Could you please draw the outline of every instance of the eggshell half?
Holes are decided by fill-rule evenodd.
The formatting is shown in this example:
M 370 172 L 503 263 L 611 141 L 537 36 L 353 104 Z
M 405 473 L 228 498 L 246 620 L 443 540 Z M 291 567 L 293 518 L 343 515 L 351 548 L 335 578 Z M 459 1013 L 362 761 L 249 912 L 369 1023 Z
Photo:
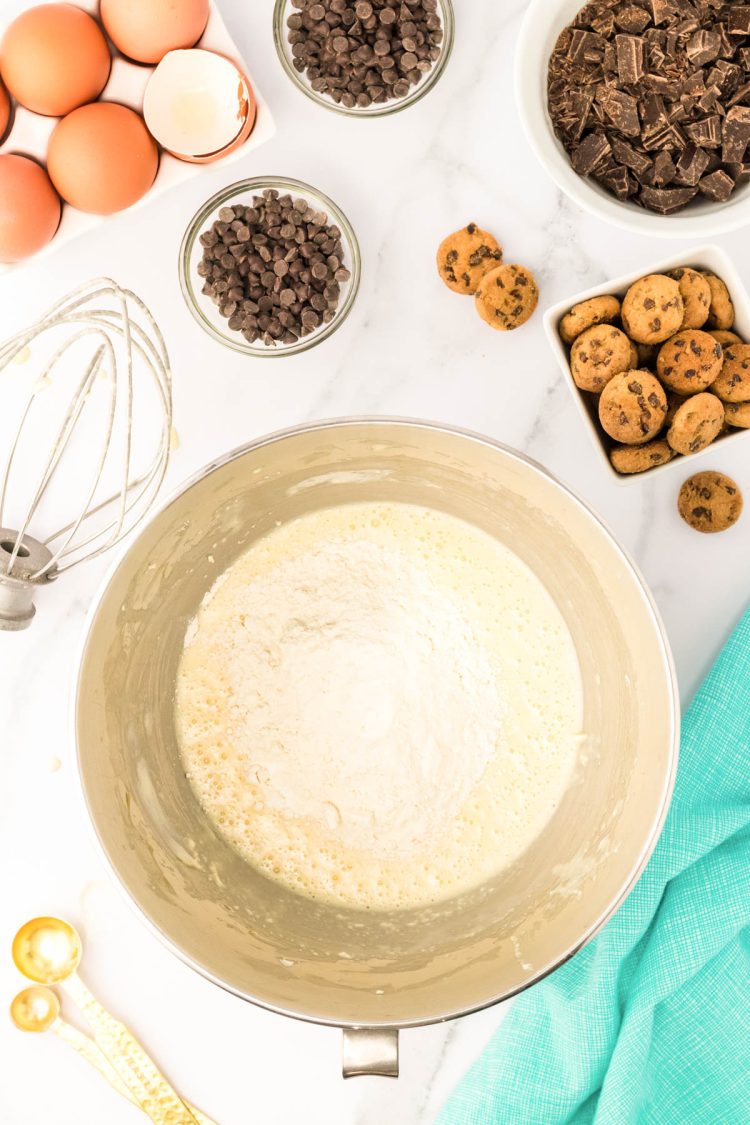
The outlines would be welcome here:
M 99 96 L 108 80 L 111 64 L 111 55 L 105 38 L 99 26 L 91 16 L 70 3 L 41 4 L 24 12 L 7 27 L 0 49 L 0 73 L 9 90 L 19 103 L 32 111 L 45 116 L 61 116 Z
M 0 154 L 0 261 L 6 263 L 17 262 L 34 254 L 50 242 L 57 230 L 61 215 L 60 200 L 45 170 L 31 159 L 16 154 Z
M 127 107 L 114 103 L 100 102 L 79 108 L 58 123 L 50 139 L 47 160 L 49 175 L 56 189 L 64 199 L 79 210 L 100 214 L 109 214 L 125 209 L 139 200 L 151 187 L 158 169 L 158 150 L 140 115 Z
M 136 61 L 152 64 L 158 63 L 170 50 L 193 47 L 204 33 L 209 15 L 209 0 L 101 0 L 100 16 L 105 29 L 115 45 L 124 55 Z
M 144 99 L 144 117 L 149 130 L 163 148 L 178 159 L 194 162 L 207 162 L 225 155 L 247 139 L 255 122 L 256 106 L 249 82 L 231 61 L 220 54 L 200 49 L 169 52 L 155 69 L 146 89 Z

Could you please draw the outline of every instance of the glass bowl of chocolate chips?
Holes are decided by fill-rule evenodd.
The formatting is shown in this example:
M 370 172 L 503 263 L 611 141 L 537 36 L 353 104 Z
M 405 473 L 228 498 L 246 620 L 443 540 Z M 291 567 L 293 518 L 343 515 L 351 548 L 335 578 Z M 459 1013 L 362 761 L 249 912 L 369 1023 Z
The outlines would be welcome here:
M 516 91 L 519 113 L 534 151 L 552 179 L 575 203 L 601 218 L 637 233 L 671 237 L 706 237 L 725 233 L 750 222 L 750 4 L 732 0 L 589 0 L 531 0 L 519 38 L 516 59 Z
M 445 70 L 455 38 L 452 0 L 276 0 L 274 15 L 274 39 L 281 64 L 296 86 L 316 103 L 341 114 L 359 117 L 378 117 L 403 110 L 419 101 L 433 88 Z
M 345 215 L 331 199 L 306 183 L 282 177 L 259 177 L 232 184 L 209 199 L 195 215 L 184 236 L 180 253 L 180 284 L 191 315 L 213 339 L 235 351 L 256 357 L 269 358 L 298 354 L 326 340 L 346 319 L 355 301 L 360 282 L 361 258 L 356 234 Z

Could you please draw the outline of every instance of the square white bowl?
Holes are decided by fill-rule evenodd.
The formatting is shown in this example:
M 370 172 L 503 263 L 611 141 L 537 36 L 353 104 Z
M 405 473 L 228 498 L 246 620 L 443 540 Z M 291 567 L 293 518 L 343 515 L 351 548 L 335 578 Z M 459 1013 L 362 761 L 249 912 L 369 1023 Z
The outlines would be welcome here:
M 555 134 L 547 108 L 547 85 L 549 61 L 559 35 L 584 6 L 584 0 L 531 0 L 518 37 L 515 60 L 515 84 L 517 108 L 528 139 L 538 159 L 559 188 L 580 207 L 602 219 L 638 233 L 667 237 L 714 237 L 750 223 L 750 183 L 741 184 L 726 203 L 717 203 L 699 199 L 680 212 L 665 217 L 629 201 L 620 201 L 592 179 L 579 176 L 574 170 L 565 149 Z
M 706 245 L 651 264 L 627 275 L 616 278 L 572 296 L 548 309 L 544 315 L 544 329 L 584 422 L 610 476 L 621 484 L 630 483 L 678 468 L 690 467 L 690 471 L 698 471 L 698 462 L 712 455 L 729 443 L 750 437 L 750 430 L 737 430 L 721 436 L 703 450 L 686 456 L 678 456 L 666 463 L 639 474 L 620 474 L 612 466 L 593 406 L 596 401 L 593 395 L 588 396 L 575 385 L 570 368 L 569 350 L 560 337 L 558 327 L 560 320 L 574 305 L 594 297 L 611 294 L 622 298 L 629 287 L 639 279 L 653 273 L 666 273 L 683 265 L 709 271 L 723 280 L 727 286 L 735 309 L 735 331 L 744 340 L 750 342 L 750 296 L 737 270 L 726 252 L 714 245 Z

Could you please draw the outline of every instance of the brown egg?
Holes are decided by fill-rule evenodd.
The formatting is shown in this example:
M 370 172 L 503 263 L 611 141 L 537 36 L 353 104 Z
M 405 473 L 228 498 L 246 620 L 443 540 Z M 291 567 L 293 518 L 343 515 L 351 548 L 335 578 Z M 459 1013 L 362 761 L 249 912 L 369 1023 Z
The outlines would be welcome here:
M 9 96 L 6 89 L 0 81 L 0 139 L 4 135 L 7 129 L 11 113 L 11 105 Z
M 13 154 L 1 154 L 0 159 L 0 261 L 7 263 L 17 262 L 36 253 L 52 239 L 59 224 L 61 213 L 60 201 L 45 170 L 31 159 Z
M 209 14 L 209 0 L 101 0 L 100 15 L 105 29 L 115 45 L 123 54 L 136 61 L 153 64 L 158 63 L 170 50 L 193 47 L 205 30 Z
M 0 71 L 7 87 L 20 104 L 37 113 L 48 116 L 62 116 L 79 106 L 98 97 L 108 80 L 111 64 L 110 52 L 100 27 L 92 17 L 72 4 L 54 3 L 30 8 L 10 24 L 0 46 Z
M 131 206 L 145 194 L 153 183 L 158 167 L 158 150 L 140 115 L 127 107 L 114 103 L 100 102 L 78 108 L 58 123 L 50 139 L 47 158 L 48 171 L 53 184 L 63 199 L 80 210 L 100 214 L 110 214 Z

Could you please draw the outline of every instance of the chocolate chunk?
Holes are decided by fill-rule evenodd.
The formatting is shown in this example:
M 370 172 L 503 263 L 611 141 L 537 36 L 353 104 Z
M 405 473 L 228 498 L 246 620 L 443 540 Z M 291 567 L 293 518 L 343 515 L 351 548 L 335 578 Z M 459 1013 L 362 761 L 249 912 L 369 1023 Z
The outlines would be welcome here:
M 644 187 L 640 194 L 640 198 L 644 205 L 650 209 L 664 215 L 670 214 L 682 209 L 694 198 L 697 192 L 697 188 L 690 187 L 680 188 L 669 188 L 663 189 Z
M 726 26 L 727 32 L 730 36 L 743 36 L 750 35 L 750 5 L 730 5 L 727 17 L 727 22 Z
M 675 176 L 676 169 L 675 164 L 668 152 L 663 151 L 658 154 L 654 161 L 652 179 L 653 186 L 658 187 L 663 187 L 672 182 Z
M 698 185 L 700 191 L 705 195 L 717 202 L 726 202 L 730 197 L 735 187 L 735 181 L 724 171 L 720 169 L 701 179 Z
M 720 52 L 722 45 L 721 35 L 717 32 L 702 29 L 695 32 L 686 45 L 685 50 L 689 61 L 695 66 L 702 66 L 716 59 Z
M 680 12 L 677 0 L 649 0 L 649 5 L 651 9 L 654 24 L 658 25 L 678 16 Z
M 750 163 L 734 163 L 727 166 L 728 171 L 737 186 L 750 181 Z
M 739 86 L 728 101 L 726 106 L 730 108 L 736 104 L 745 100 L 750 94 L 750 81 L 748 81 Z
M 707 170 L 710 159 L 709 153 L 690 142 L 683 150 L 679 157 L 676 165 L 675 180 L 684 185 L 696 185 Z
M 621 34 L 615 37 L 615 44 L 617 55 L 617 68 L 619 80 L 623 85 L 632 85 L 636 83 L 643 77 L 645 66 L 645 43 L 643 38 Z
M 728 112 L 723 124 L 722 135 L 722 158 L 725 163 L 742 162 L 750 139 L 750 108 L 741 106 L 735 106 Z
M 575 28 L 571 36 L 568 51 L 569 59 L 574 62 L 600 63 L 603 58 L 606 43 L 602 36 Z
M 743 68 L 735 63 L 730 63 L 725 59 L 719 59 L 714 67 L 709 71 L 707 81 L 709 85 L 717 87 L 724 96 L 731 95 L 736 91 L 743 79 Z
M 614 127 L 627 136 L 635 137 L 640 134 L 641 128 L 638 110 L 638 104 L 636 99 L 625 93 L 611 88 L 606 88 L 597 93 L 596 99 L 606 116 Z
M 643 175 L 651 169 L 653 162 L 645 153 L 639 151 L 627 142 L 612 136 L 610 142 L 615 159 L 638 174 Z
M 597 173 L 596 178 L 602 183 L 609 188 L 612 193 L 622 200 L 626 199 L 633 193 L 634 187 L 626 167 L 615 165 L 601 174 Z
M 615 12 L 614 20 L 617 27 L 624 32 L 637 35 L 646 29 L 651 22 L 651 15 L 641 7 L 636 5 L 628 5 Z
M 575 171 L 582 176 L 590 175 L 601 162 L 612 150 L 608 140 L 603 134 L 595 133 L 589 133 L 572 153 L 572 161 Z
M 722 142 L 721 118 L 715 114 L 685 126 L 684 130 L 687 135 L 696 145 L 706 148 L 718 148 Z

